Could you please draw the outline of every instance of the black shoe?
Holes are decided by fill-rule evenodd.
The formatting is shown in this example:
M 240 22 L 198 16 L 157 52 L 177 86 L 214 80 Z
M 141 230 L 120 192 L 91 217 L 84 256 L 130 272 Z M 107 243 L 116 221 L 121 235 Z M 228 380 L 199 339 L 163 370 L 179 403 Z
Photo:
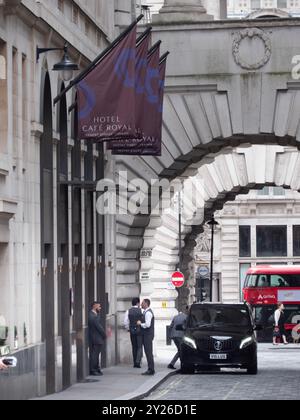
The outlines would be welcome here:
M 155 375 L 155 371 L 151 371 L 149 370 L 141 374 L 144 376 L 151 376 Z
M 176 367 L 175 369 L 174 365 L 170 364 L 168 365 L 168 369 L 176 370 Z
M 90 372 L 90 376 L 102 376 L 103 374 L 102 375 L 98 372 L 94 371 L 95 372 Z
M 141 367 L 141 365 L 137 364 L 136 364 L 132 367 L 140 369 Z
M 98 372 L 100 376 L 103 376 L 103 373 L 99 368 Z

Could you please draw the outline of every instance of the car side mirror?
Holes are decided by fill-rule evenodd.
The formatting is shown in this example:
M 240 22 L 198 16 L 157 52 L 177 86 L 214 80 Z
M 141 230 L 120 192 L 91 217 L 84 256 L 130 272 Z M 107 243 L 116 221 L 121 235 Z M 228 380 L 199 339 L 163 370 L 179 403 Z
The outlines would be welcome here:
M 185 327 L 182 325 L 177 325 L 175 328 L 176 331 L 185 331 Z
M 262 331 L 263 330 L 263 326 L 258 324 L 258 326 L 257 324 L 254 328 L 255 331 Z

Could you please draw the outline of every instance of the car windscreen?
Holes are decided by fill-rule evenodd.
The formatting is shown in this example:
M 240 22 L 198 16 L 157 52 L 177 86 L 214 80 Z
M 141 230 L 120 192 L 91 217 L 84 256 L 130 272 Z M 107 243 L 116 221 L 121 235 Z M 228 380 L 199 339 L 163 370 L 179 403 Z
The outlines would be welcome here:
M 188 328 L 211 329 L 217 330 L 228 329 L 250 329 L 252 325 L 250 316 L 247 308 L 239 307 L 223 307 L 192 307 L 191 310 L 188 321 Z

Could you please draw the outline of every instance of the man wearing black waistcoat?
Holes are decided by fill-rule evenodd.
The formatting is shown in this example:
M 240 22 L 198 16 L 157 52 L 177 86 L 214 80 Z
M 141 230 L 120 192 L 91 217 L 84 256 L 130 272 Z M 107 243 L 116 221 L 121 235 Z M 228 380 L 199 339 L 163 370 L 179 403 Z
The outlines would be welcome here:
M 144 299 L 142 303 L 142 308 L 144 311 L 143 316 L 143 320 L 136 323 L 141 326 L 142 330 L 143 342 L 144 350 L 146 355 L 148 366 L 148 370 L 142 374 L 145 375 L 154 375 L 155 371 L 153 353 L 154 328 L 155 324 L 155 320 L 154 315 L 150 307 L 151 303 L 149 299 Z
M 124 322 L 125 328 L 129 331 L 131 340 L 134 368 L 141 368 L 141 364 L 143 349 L 142 351 L 143 341 L 141 327 L 140 325 L 137 325 L 138 321 L 142 321 L 143 317 L 142 311 L 140 307 L 140 299 L 135 297 L 132 301 L 132 307 L 126 312 Z

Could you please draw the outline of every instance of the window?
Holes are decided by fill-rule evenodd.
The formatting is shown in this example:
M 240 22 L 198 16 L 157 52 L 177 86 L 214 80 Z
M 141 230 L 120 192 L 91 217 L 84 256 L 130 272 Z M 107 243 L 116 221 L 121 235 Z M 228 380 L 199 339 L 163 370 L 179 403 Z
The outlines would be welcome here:
M 256 237 L 257 245 L 257 257 L 287 256 L 287 226 L 257 226 L 256 231 L 257 239 Z
M 13 48 L 12 53 L 12 66 L 13 86 L 12 90 L 13 104 L 12 102 L 13 108 L 13 156 L 16 160 L 18 158 L 19 148 L 19 127 L 18 123 L 19 117 L 19 87 L 18 83 L 19 69 L 18 52 L 16 48 Z
M 288 287 L 290 286 L 290 282 L 288 280 L 293 276 L 284 276 L 286 277 L 286 281 L 285 278 L 283 276 L 279 275 L 271 275 L 270 278 L 271 287 Z
M 245 287 L 256 287 L 256 285 L 257 275 L 255 274 L 251 274 L 253 275 L 247 275 L 245 282 Z
M 7 142 L 8 120 L 8 105 L 7 84 L 7 80 L 6 76 L 7 70 L 7 61 L 6 59 L 7 55 L 7 51 L 6 44 L 0 40 L 0 136 L 1 140 L 0 145 L 0 153 L 7 153 Z
M 240 226 L 239 229 L 239 253 L 240 257 L 251 257 L 251 230 L 250 226 Z
M 287 8 L 287 0 L 278 0 L 277 5 L 278 8 Z
M 260 275 L 258 276 L 257 287 L 270 287 L 270 283 L 269 276 L 265 275 Z
M 259 190 L 258 191 L 257 195 L 262 196 L 266 196 L 270 195 L 270 187 L 264 187 L 263 189 Z
M 293 226 L 293 255 L 296 256 L 300 256 L 300 225 L 297 225 Z
M 281 187 L 273 187 L 273 196 L 285 196 L 285 189 Z
M 263 189 L 259 190 L 258 189 L 257 195 L 260 196 L 285 196 L 285 189 L 281 187 L 264 187 Z
M 251 8 L 254 9 L 259 9 L 261 8 L 260 1 L 261 0 L 251 0 Z

